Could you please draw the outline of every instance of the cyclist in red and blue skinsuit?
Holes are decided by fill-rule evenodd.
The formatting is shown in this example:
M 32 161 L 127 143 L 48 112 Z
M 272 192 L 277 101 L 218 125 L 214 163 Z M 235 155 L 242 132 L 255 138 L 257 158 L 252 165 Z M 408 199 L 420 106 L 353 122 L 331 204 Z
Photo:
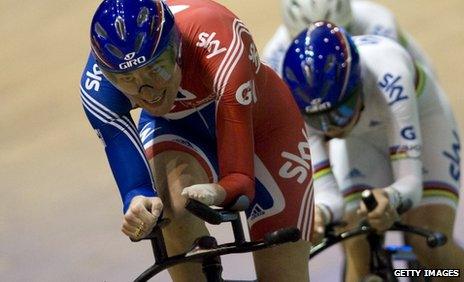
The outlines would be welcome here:
M 183 240 L 175 221 L 192 224 L 191 229 L 205 231 L 204 227 L 196 229 L 195 222 L 182 219 L 188 217 L 181 210 L 183 196 L 196 199 L 207 204 L 236 208 L 246 208 L 252 239 L 261 239 L 267 232 L 294 225 L 302 231 L 303 239 L 309 240 L 312 226 L 313 206 L 312 175 L 307 130 L 288 89 L 273 70 L 261 63 L 250 33 L 242 21 L 221 5 L 209 0 L 186 1 L 141 1 L 135 5 L 141 5 L 145 2 L 155 3 L 153 10 L 163 11 L 162 18 L 170 15 L 165 2 L 175 17 L 175 29 L 179 36 L 178 52 L 174 52 L 177 66 L 164 68 L 163 57 L 169 49 L 152 60 L 131 52 L 120 51 L 115 44 L 106 49 L 113 54 L 121 54 L 120 61 L 114 64 L 106 57 L 103 42 L 111 36 L 111 27 L 116 27 L 116 32 L 123 40 L 125 31 L 130 36 L 128 22 L 116 17 L 115 24 L 106 27 L 94 18 L 93 25 L 92 50 L 81 80 L 81 97 L 87 116 L 103 143 L 124 204 L 125 220 L 124 233 L 133 238 L 150 231 L 155 221 L 143 221 L 145 209 L 156 216 L 160 213 L 151 204 L 138 204 L 138 199 L 155 199 L 159 190 L 166 212 L 173 221 L 171 234 L 176 241 L 167 246 L 177 251 L 176 243 Z M 276 250 L 265 250 L 255 255 L 258 276 L 264 278 L 305 280 L 308 276 L 306 263 L 308 248 L 287 245 L 281 250 L 298 259 L 294 261 L 281 258 Z M 138 128 L 131 117 L 130 111 L 138 106 L 143 108 Z M 166 78 L 167 85 L 175 85 L 175 76 L 179 79 L 179 86 L 170 94 L 169 87 L 157 82 Z M 138 10 L 138 25 L 151 10 L 143 7 Z M 141 233 L 141 228 L 135 228 L 137 222 L 141 226 L 152 225 Z M 109 0 L 103 3 L 114 2 L 118 4 L 125 1 Z M 276 270 L 263 269 L 275 264 Z M 161 78 L 151 80 L 150 73 Z M 166 22 L 163 18 L 159 28 Z M 135 73 L 132 78 L 126 75 Z

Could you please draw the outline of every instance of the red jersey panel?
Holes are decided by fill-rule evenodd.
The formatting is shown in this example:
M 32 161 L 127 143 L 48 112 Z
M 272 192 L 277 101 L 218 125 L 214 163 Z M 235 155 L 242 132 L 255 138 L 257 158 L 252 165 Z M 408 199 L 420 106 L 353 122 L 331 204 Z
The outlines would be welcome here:
M 254 192 L 254 155 L 257 142 L 276 134 L 275 130 L 282 125 L 286 111 L 291 110 L 296 118 L 288 123 L 300 123 L 299 129 L 303 128 L 303 124 L 289 92 L 284 84 L 271 69 L 261 63 L 254 43 L 250 33 L 242 21 L 227 9 L 216 2 L 205 0 L 173 0 L 167 2 L 175 16 L 176 24 L 181 35 L 182 47 L 181 56 L 182 79 L 180 92 L 186 97 L 177 101 L 171 112 L 166 117 L 174 119 L 183 117 L 211 103 L 216 103 L 216 132 L 219 167 L 219 184 L 225 188 L 228 193 L 225 204 L 227 204 L 241 194 L 247 195 L 252 200 Z

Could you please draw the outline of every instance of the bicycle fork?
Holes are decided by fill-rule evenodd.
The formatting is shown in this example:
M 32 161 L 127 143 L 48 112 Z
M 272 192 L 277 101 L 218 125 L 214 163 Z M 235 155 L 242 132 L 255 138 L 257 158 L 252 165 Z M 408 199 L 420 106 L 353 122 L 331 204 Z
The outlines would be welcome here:
M 397 278 L 393 274 L 393 267 L 391 259 L 391 254 L 383 248 L 384 236 L 373 233 L 367 235 L 367 238 L 371 251 L 370 267 L 371 273 L 376 275 L 380 277 L 385 281 L 390 282 L 398 282 Z

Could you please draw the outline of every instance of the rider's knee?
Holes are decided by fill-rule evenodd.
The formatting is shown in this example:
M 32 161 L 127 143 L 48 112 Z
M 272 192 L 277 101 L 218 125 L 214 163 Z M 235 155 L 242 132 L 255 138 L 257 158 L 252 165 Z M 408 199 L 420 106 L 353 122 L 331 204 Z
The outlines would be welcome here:
M 163 201 L 164 207 L 164 211 L 171 220 L 189 220 L 192 216 L 185 208 L 186 199 L 181 194 L 182 190 L 186 187 L 196 184 L 211 182 L 205 169 L 196 158 L 186 152 L 172 151 L 167 151 L 156 155 L 153 168 L 157 187 L 159 194 Z
M 260 250 L 253 253 L 256 271 L 257 271 L 257 276 L 259 281 L 308 281 L 309 277 L 307 259 L 310 253 L 311 243 L 301 240 L 300 241 L 281 245 L 271 248 Z

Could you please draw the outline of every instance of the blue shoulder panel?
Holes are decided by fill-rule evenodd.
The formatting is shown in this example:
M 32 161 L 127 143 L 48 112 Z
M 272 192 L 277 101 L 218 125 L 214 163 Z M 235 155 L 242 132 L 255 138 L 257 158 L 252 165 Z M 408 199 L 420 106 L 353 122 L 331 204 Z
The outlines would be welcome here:
M 155 196 L 156 194 L 153 177 L 148 163 L 144 154 L 144 150 L 134 123 L 130 115 L 130 111 L 132 108 L 131 102 L 105 78 L 95 62 L 95 58 L 90 54 L 87 64 L 82 75 L 80 86 L 81 96 L 81 100 L 87 117 L 98 136 L 104 143 L 107 156 L 116 181 L 119 188 L 124 207 L 125 213 L 133 197 L 138 195 L 151 196 Z

